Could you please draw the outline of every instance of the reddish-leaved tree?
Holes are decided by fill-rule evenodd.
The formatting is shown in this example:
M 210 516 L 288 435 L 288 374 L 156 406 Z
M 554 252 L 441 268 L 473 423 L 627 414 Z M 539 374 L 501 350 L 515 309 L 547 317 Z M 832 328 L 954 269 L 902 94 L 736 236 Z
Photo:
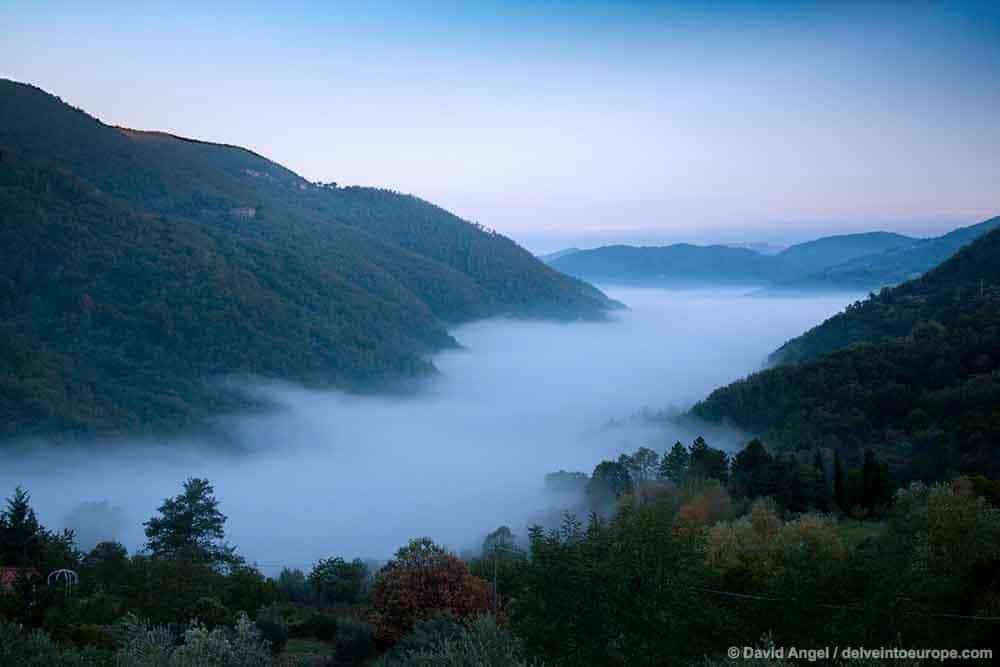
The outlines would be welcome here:
M 413 540 L 405 547 L 401 548 L 379 573 L 373 591 L 373 619 L 378 640 L 387 645 L 393 644 L 412 628 L 415 622 L 445 611 L 459 618 L 485 613 L 488 608 L 488 583 L 472 575 L 464 562 L 427 538 Z

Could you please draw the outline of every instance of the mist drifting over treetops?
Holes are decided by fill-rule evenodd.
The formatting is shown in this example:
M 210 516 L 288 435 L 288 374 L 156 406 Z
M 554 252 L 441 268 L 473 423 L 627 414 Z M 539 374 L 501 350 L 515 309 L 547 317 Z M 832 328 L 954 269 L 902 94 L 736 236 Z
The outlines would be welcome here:
M 440 373 L 411 395 L 365 396 L 310 391 L 277 382 L 247 389 L 273 400 L 276 409 L 264 414 L 231 416 L 219 425 L 226 440 L 239 444 L 238 452 L 196 439 L 103 442 L 101 446 L 43 447 L 36 443 L 0 469 L 0 488 L 26 485 L 45 525 L 74 528 L 87 542 L 118 538 L 132 550 L 142 546 L 142 525 L 164 498 L 177 493 L 183 480 L 194 475 L 212 480 L 226 516 L 228 538 L 248 558 L 273 575 L 282 566 L 306 568 L 328 554 L 384 558 L 411 537 L 425 534 L 457 551 L 475 545 L 490 531 L 505 523 L 523 535 L 528 524 L 558 516 L 559 509 L 544 492 L 544 474 L 562 469 L 589 473 L 598 462 L 645 445 L 662 452 L 678 439 L 688 442 L 700 434 L 666 423 L 627 420 L 640 410 L 685 409 L 716 387 L 760 368 L 765 356 L 789 338 L 832 315 L 853 299 L 848 295 L 809 298 L 751 297 L 744 288 L 721 290 L 612 290 L 609 294 L 631 306 L 606 323 L 560 323 L 494 319 L 463 325 L 452 332 L 464 348 L 435 356 Z M 739 433 L 705 432 L 713 445 L 731 449 L 743 444 Z

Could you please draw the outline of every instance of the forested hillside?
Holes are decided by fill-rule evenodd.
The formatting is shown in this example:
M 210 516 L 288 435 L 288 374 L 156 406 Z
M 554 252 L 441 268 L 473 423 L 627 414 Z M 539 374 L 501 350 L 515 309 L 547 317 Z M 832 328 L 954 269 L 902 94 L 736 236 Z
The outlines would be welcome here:
M 426 354 L 454 344 L 445 324 L 491 315 L 600 318 L 613 303 L 594 288 L 550 269 L 516 244 L 419 199 L 383 190 L 314 184 L 248 150 L 107 126 L 34 87 L 0 80 L 0 394 L 0 436 L 72 431 L 156 431 L 181 425 L 234 404 L 236 397 L 219 389 L 219 376 L 251 374 L 317 384 L 359 388 L 431 371 Z
M 776 360 L 784 363 L 717 390 L 691 410 L 694 415 L 710 421 L 728 423 L 761 436 L 771 446 L 780 450 L 809 450 L 826 446 L 856 461 L 867 447 L 875 450 L 899 477 L 940 478 L 953 471 L 997 476 L 1000 472 L 1000 265 L 1000 229 L 972 243 L 924 277 L 886 291 L 852 307 L 778 350 Z

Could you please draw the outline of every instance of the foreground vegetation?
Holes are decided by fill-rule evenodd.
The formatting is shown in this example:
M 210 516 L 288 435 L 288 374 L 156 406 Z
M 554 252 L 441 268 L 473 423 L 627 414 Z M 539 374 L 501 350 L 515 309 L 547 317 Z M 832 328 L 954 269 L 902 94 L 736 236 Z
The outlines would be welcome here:
M 792 646 L 817 649 L 832 645 L 999 649 L 995 631 L 1000 612 L 1000 483 L 963 477 L 930 486 L 915 482 L 896 489 L 873 454 L 855 471 L 820 457 L 807 466 L 771 454 L 756 440 L 732 458 L 700 440 L 659 453 L 645 448 L 598 465 L 592 475 L 558 472 L 546 478 L 549 488 L 580 490 L 578 506 L 551 530 L 536 525 L 522 540 L 503 526 L 485 539 L 481 552 L 459 557 L 425 538 L 412 540 L 380 567 L 336 557 L 319 560 L 310 573 L 286 569 L 275 579 L 266 578 L 225 543 L 224 518 L 209 482 L 193 478 L 146 523 L 147 545 L 131 556 L 120 544 L 104 542 L 84 554 L 76 550 L 72 533 L 54 533 L 39 525 L 25 490 L 15 490 L 0 517 L 0 564 L 17 572 L 0 595 L 0 663 L 26 665 L 566 665 L 703 664 L 724 661 L 728 646 Z M 79 581 L 49 574 L 65 568 L 78 573 Z

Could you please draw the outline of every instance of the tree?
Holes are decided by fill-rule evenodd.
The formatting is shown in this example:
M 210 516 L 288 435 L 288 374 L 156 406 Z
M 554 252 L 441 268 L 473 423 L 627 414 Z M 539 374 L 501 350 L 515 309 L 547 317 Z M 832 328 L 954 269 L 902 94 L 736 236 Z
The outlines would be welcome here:
M 491 602 L 498 610 L 504 602 L 517 596 L 523 585 L 522 574 L 527 554 L 517 545 L 517 538 L 508 526 L 501 526 L 484 539 L 480 556 L 469 563 L 470 570 L 473 574 L 493 583 L 494 588 L 491 592 Z
M 66 530 L 60 533 L 54 533 L 46 529 L 40 524 L 30 503 L 30 494 L 19 485 L 7 500 L 5 508 L 0 513 L 0 565 L 48 570 L 74 566 L 79 557 L 74 547 L 74 536 L 72 531 Z
M 189 559 L 204 562 L 216 567 L 232 564 L 238 560 L 232 548 L 224 542 L 224 525 L 227 518 L 218 509 L 219 502 L 214 496 L 214 489 L 207 479 L 190 478 L 184 482 L 182 494 L 166 499 L 158 509 L 159 515 L 144 523 L 147 540 L 146 547 L 152 555 L 160 557 Z
M 372 604 L 377 639 L 385 643 L 393 643 L 411 629 L 416 621 L 444 612 L 463 618 L 483 613 L 488 609 L 488 587 L 485 581 L 472 575 L 464 562 L 427 538 L 410 540 L 408 545 L 399 549 L 378 575 L 373 591 Z
M 638 484 L 654 479 L 659 465 L 659 455 L 654 451 L 646 447 L 640 447 L 636 452 L 629 456 L 623 456 L 618 460 L 627 467 L 634 482 Z
M 769 495 L 775 491 L 773 458 L 767 451 L 760 439 L 754 438 L 734 457 L 731 474 L 732 483 L 730 487 L 736 496 L 750 498 Z
M 309 599 L 311 590 L 304 573 L 299 569 L 290 569 L 284 566 L 279 574 L 276 584 L 277 591 L 282 598 L 292 602 L 303 603 Z
M 888 475 L 884 465 L 879 463 L 873 451 L 869 448 L 865 453 L 864 461 L 861 473 L 861 481 L 860 496 L 857 502 L 864 508 L 871 511 L 876 509 L 888 500 L 890 492 Z
M 310 587 L 318 594 L 323 602 L 337 604 L 354 604 L 360 601 L 364 593 L 370 575 L 367 565 L 359 558 L 347 563 L 341 556 L 320 560 L 314 567 L 309 576 Z
M 40 554 L 41 542 L 44 536 L 44 531 L 37 519 L 34 511 L 30 504 L 30 494 L 19 485 L 7 500 L 7 506 L 0 515 L 0 562 L 8 566 L 25 567 L 36 565 Z
M 688 451 L 681 442 L 677 441 L 673 446 L 669 454 L 665 454 L 661 461 L 659 476 L 664 479 L 668 479 L 676 484 L 680 484 L 687 478 L 690 461 L 690 456 Z
M 632 489 L 632 479 L 628 469 L 621 461 L 602 461 L 595 468 L 586 488 L 586 495 L 591 508 L 605 508 L 612 504 L 621 496 Z
M 728 456 L 724 451 L 710 447 L 700 435 L 691 445 L 690 454 L 689 475 L 696 479 L 714 479 L 724 484 L 728 482 L 729 472 L 729 463 Z
M 508 526 L 504 525 L 489 534 L 484 540 L 482 547 L 482 558 L 486 559 L 493 558 L 495 554 L 500 553 L 502 558 L 507 557 L 502 554 L 510 554 L 519 551 L 516 544 L 516 537 Z
M 249 614 L 256 614 L 258 610 L 275 599 L 276 593 L 273 581 L 269 580 L 256 568 L 243 564 L 239 564 L 230 568 L 225 579 L 225 588 L 222 599 L 223 604 L 231 611 L 243 611 Z
M 127 550 L 120 543 L 112 541 L 105 541 L 97 544 L 84 558 L 82 562 L 83 571 L 81 578 L 89 584 L 98 583 L 103 590 L 110 593 L 118 592 L 126 587 L 130 576 L 130 561 Z
M 838 451 L 834 452 L 834 498 L 837 508 L 842 512 L 847 512 L 850 508 L 847 493 L 847 482 L 842 460 Z

